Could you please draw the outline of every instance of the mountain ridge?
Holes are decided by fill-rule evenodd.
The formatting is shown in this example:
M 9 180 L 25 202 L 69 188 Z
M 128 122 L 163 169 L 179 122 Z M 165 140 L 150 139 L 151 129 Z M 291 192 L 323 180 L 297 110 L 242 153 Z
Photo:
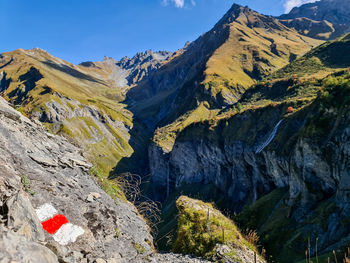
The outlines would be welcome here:
M 281 24 L 274 18 L 261 15 L 248 8 L 234 4 L 224 17 L 209 31 L 190 44 L 183 50 L 178 51 L 169 62 L 159 69 L 156 73 L 149 76 L 146 81 L 143 81 L 128 93 L 127 97 L 131 102 L 143 100 L 143 108 L 135 108 L 131 111 L 141 112 L 142 117 L 149 107 L 154 117 L 154 110 L 159 111 L 157 119 L 162 120 L 165 114 L 172 115 L 164 109 L 156 109 L 159 100 L 169 105 L 182 103 L 184 109 L 173 117 L 173 120 L 186 111 L 194 108 L 202 101 L 206 100 L 214 107 L 223 104 L 233 104 L 244 90 L 260 78 L 259 74 L 265 74 L 269 70 L 280 67 L 288 63 L 290 58 L 308 51 L 313 44 L 322 43 L 299 35 Z M 288 40 L 286 36 L 278 37 L 272 33 L 269 37 L 268 27 L 272 30 L 285 30 L 292 40 Z M 242 56 L 247 56 L 246 61 L 237 54 L 234 59 L 229 60 L 229 55 L 235 55 L 235 46 L 242 49 Z M 225 61 L 217 66 L 213 57 L 217 54 L 225 57 L 216 59 Z M 186 86 L 192 86 L 191 98 L 184 98 L 188 92 Z M 251 36 L 243 35 L 241 27 L 251 31 Z M 256 32 L 249 27 L 257 26 L 261 32 Z M 226 47 L 222 46 L 231 39 L 239 43 L 226 43 Z M 248 54 L 256 52 L 255 56 Z M 157 103 L 151 103 L 150 98 Z M 214 73 L 219 74 L 218 79 Z M 244 40 L 247 36 L 248 43 Z M 265 50 L 259 52 L 259 48 Z M 182 107 L 176 106 L 177 110 Z M 232 22 L 233 28 L 229 26 Z M 273 62 L 269 64 L 268 59 Z M 309 40 L 310 45 L 306 44 Z M 225 51 L 229 54 L 224 55 Z
M 284 14 L 278 17 L 282 23 L 292 28 L 294 28 L 300 33 L 312 37 L 325 40 L 331 40 L 341 36 L 341 35 L 350 31 L 350 15 L 349 11 L 350 5 L 349 1 L 331 0 L 321 0 L 313 3 L 308 3 L 304 4 L 299 7 L 294 7 L 288 14 Z

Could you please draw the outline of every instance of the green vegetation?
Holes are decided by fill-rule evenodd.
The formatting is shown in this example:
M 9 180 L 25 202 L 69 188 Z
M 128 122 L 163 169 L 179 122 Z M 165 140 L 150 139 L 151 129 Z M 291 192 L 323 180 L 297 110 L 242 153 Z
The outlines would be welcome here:
M 25 191 L 30 194 L 33 195 L 35 195 L 35 193 L 33 190 L 32 192 L 30 180 L 24 175 L 19 176 L 21 177 L 21 182 L 23 186 Z
M 137 243 L 133 243 L 134 248 L 136 249 L 138 254 L 142 254 L 146 253 L 146 249 L 141 245 Z
M 259 199 L 259 200 L 250 206 L 244 208 L 237 218 L 236 217 L 237 222 L 244 222 L 244 227 L 251 229 L 257 229 L 261 226 L 266 222 L 267 222 L 271 214 L 271 212 L 287 193 L 287 188 L 279 188 L 281 189 L 276 189 L 268 194 Z
M 350 55 L 349 51 L 350 43 L 349 34 L 332 41 L 327 42 L 313 49 L 302 57 L 298 59 L 267 77 L 267 79 L 285 78 L 293 75 L 296 77 L 319 78 L 324 77 L 328 74 L 350 66 Z
M 343 115 L 349 111 L 350 99 L 350 75 L 348 71 L 341 71 L 328 76 L 322 80 L 321 79 L 322 86 L 318 96 L 312 106 L 313 111 L 308 112 L 306 118 L 307 122 L 303 129 L 298 134 L 298 136 L 304 136 L 317 143 L 321 143 L 332 138 L 337 131 L 342 125 L 346 125 Z
M 118 228 L 116 226 L 115 230 L 115 234 L 118 239 L 120 237 L 120 233 Z
M 109 195 L 116 201 L 121 200 L 119 199 L 126 201 L 126 198 L 121 187 L 120 186 L 116 181 L 117 180 L 112 181 L 107 179 L 108 175 L 102 170 L 96 166 L 94 166 L 90 168 L 89 173 L 92 177 L 96 179 L 96 180 L 104 191 Z M 117 233 L 117 229 L 116 229 L 116 235 Z
M 221 210 L 229 211 L 232 208 L 225 198 L 225 194 L 212 184 L 208 184 L 204 185 L 200 183 L 196 183 L 192 184 L 185 184 L 178 188 L 173 191 L 167 199 L 162 205 L 163 209 L 161 213 L 161 222 L 157 225 L 158 231 L 156 238 L 156 242 L 157 248 L 161 251 L 169 251 L 171 250 L 176 239 L 178 210 L 176 206 L 176 201 L 181 195 L 185 195 L 193 198 L 207 202 L 214 200 Z
M 178 220 L 178 227 L 177 238 L 174 245 L 174 251 L 179 253 L 192 254 L 209 259 L 213 258 L 216 254 L 215 248 L 217 244 L 224 244 L 230 247 L 231 251 L 225 256 L 235 257 L 236 255 L 234 251 L 236 249 L 248 249 L 252 251 L 256 251 L 256 247 L 245 238 L 233 222 L 216 209 L 215 209 L 212 204 L 182 196 L 176 202 L 179 213 Z
M 153 141 L 158 145 L 164 149 L 165 151 L 169 152 L 171 151 L 177 136 L 183 129 L 190 125 L 194 123 L 200 123 L 206 120 L 212 119 L 217 114 L 218 110 L 212 110 L 208 109 L 208 103 L 203 101 L 196 109 L 192 111 L 187 112 L 187 113 L 180 117 L 172 123 L 164 127 L 156 129 Z
M 320 227 L 327 232 L 329 218 L 337 209 L 333 200 L 320 201 L 318 205 L 309 213 L 308 217 L 301 222 L 298 222 L 291 216 L 300 201 L 298 198 L 293 205 L 288 205 L 284 202 L 289 198 L 288 193 L 288 189 L 282 188 L 276 189 L 258 200 L 252 205 L 244 207 L 243 211 L 234 219 L 241 228 L 248 228 L 257 230 L 260 236 L 260 242 L 269 254 L 267 258 L 279 262 L 290 262 L 305 261 L 305 250 L 307 249 L 308 239 L 314 232 L 319 231 Z M 319 257 L 320 262 L 326 262 L 327 257 L 327 253 Z M 312 241 L 314 246 L 315 240 Z M 311 257 L 315 257 L 314 253 Z

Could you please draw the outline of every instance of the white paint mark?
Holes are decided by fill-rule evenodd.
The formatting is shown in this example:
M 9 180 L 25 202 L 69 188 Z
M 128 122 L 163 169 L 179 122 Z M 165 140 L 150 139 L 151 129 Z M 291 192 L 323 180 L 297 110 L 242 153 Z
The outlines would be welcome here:
M 45 221 L 51 218 L 58 213 L 57 210 L 50 204 L 46 203 L 40 207 L 37 210 L 36 208 L 36 213 L 40 221 Z
M 66 245 L 70 243 L 71 242 L 75 242 L 78 237 L 83 234 L 84 234 L 84 230 L 80 227 L 72 224 L 70 223 L 66 223 L 68 224 L 64 224 L 53 236 L 54 240 L 60 244 L 61 245 Z

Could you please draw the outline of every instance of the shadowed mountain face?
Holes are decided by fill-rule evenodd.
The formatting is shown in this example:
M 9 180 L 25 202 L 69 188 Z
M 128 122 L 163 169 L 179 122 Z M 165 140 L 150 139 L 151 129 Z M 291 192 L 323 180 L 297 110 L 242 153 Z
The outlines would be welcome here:
M 288 14 L 281 15 L 279 18 L 283 24 L 289 27 L 294 28 L 300 33 L 310 37 L 327 40 L 328 39 L 334 39 L 350 31 L 350 2 L 342 0 L 323 0 L 313 3 L 303 4 L 302 6 L 293 8 Z
M 279 21 L 288 27 L 293 28 L 301 34 L 314 38 L 318 39 L 327 40 L 334 39 L 349 31 L 349 25 L 332 23 L 326 20 L 318 21 L 312 20 L 305 17 L 290 19 L 283 19 Z

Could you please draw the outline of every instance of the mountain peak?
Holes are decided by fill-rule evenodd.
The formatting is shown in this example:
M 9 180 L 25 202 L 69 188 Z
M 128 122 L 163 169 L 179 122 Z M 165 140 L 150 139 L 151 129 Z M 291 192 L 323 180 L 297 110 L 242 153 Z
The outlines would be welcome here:
M 238 4 L 234 3 L 232 6 L 222 18 L 218 23 L 219 24 L 226 24 L 231 23 L 237 19 L 242 15 L 249 15 L 252 13 L 254 13 L 254 11 L 247 6 L 242 6 Z
M 242 6 L 237 4 L 233 4 L 232 6 L 219 22 L 215 26 L 216 28 L 224 25 L 231 24 L 234 22 L 247 26 L 250 28 L 257 28 L 274 29 L 285 30 L 286 28 L 281 24 L 276 19 L 271 16 L 266 16 L 259 13 L 251 9 L 247 6 Z

